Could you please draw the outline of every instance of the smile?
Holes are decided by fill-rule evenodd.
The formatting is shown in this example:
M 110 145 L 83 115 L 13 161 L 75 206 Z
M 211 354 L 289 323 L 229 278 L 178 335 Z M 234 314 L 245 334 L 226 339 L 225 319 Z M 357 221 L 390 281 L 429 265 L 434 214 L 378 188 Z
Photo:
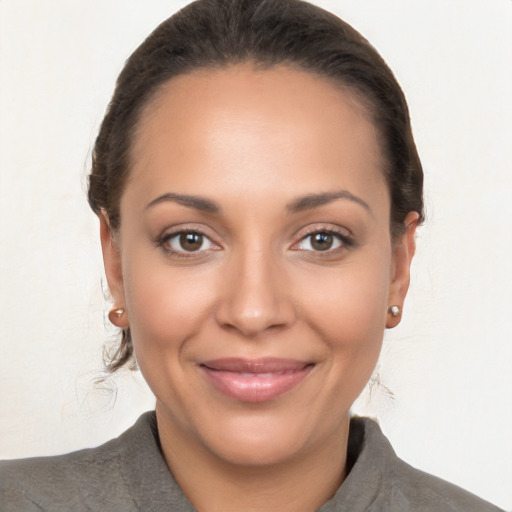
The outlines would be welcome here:
M 256 403 L 271 400 L 289 391 L 302 382 L 312 369 L 314 364 L 296 360 L 271 358 L 255 360 L 234 359 L 221 359 L 203 362 L 200 366 L 201 369 L 216 389 L 226 395 L 239 401 Z

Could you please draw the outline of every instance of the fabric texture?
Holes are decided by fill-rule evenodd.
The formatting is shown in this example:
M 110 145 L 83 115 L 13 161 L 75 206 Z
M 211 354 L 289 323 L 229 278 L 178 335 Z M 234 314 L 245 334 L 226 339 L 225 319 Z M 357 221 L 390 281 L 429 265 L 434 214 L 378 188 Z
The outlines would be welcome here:
M 195 512 L 194 508 L 182 492 L 166 466 L 159 445 L 155 412 L 148 412 L 141 416 L 136 424 L 119 437 L 99 447 L 56 456 L 0 462 L 0 512 L 7 512 Z M 365 418 L 353 418 L 350 427 L 348 458 L 349 474 L 334 496 L 320 508 L 317 512 L 410 512 L 495 512 L 499 509 L 460 488 L 413 468 L 398 458 L 377 424 L 372 420 Z

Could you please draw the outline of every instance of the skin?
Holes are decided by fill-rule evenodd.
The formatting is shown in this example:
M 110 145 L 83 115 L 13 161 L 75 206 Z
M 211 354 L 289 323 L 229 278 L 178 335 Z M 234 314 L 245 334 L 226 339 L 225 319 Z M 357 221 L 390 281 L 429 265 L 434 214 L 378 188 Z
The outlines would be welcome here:
M 402 307 L 408 287 L 417 215 L 411 212 L 405 220 L 407 231 L 398 241 L 390 240 L 390 197 L 382 171 L 382 163 L 375 128 L 363 106 L 348 91 L 312 74 L 284 67 L 256 70 L 248 64 L 221 70 L 198 71 L 172 79 L 144 111 L 133 145 L 131 174 L 121 199 L 121 228 L 114 238 L 110 232 L 106 216 L 101 220 L 101 236 L 107 277 L 116 306 L 127 309 L 117 325 L 130 326 L 138 365 L 156 397 L 157 417 L 163 452 L 170 470 L 194 506 L 201 511 L 271 510 L 315 510 L 331 497 L 344 479 L 350 408 L 372 374 L 380 352 L 385 327 L 393 327 L 401 320 L 388 314 L 390 304 Z M 276 398 L 258 403 L 240 402 L 216 390 L 199 366 L 202 361 L 228 357 L 248 358 L 277 357 L 311 362 L 313 369 L 296 387 Z M 205 234 L 199 250 L 186 252 L 176 234 L 187 230 Z M 320 251 L 312 245 L 311 232 L 334 232 L 332 249 Z M 205 211 L 189 201 L 177 201 L 166 194 L 199 196 L 216 205 L 218 211 Z M 304 196 L 313 195 L 320 199 L 305 206 Z

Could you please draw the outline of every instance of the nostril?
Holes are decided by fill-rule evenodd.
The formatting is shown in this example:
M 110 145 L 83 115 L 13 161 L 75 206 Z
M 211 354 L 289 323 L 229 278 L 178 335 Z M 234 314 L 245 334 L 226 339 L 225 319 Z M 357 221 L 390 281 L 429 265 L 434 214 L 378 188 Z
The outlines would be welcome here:
M 295 321 L 295 311 L 286 285 L 283 281 L 283 272 L 277 268 L 277 263 L 258 250 L 247 250 L 237 255 L 233 263 L 233 272 L 229 281 L 224 282 L 221 296 L 219 297 L 215 313 L 218 324 L 225 329 L 237 331 L 247 337 L 256 337 L 262 333 L 284 329 Z
M 217 321 L 223 329 L 231 331 L 236 331 L 247 337 L 256 337 L 263 333 L 274 332 L 288 328 L 294 322 L 295 316 L 291 307 L 286 308 L 278 305 L 266 308 L 260 308 L 257 312 L 254 309 L 244 308 L 239 304 L 231 306 L 225 303 L 222 307 L 218 308 L 216 315 Z

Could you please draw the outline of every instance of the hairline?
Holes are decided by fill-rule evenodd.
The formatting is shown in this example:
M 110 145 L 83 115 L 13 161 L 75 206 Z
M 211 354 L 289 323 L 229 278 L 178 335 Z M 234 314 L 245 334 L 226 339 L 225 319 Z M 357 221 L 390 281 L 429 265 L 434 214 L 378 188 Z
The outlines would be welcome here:
M 301 64 L 297 62 L 287 60 L 271 62 L 260 59 L 249 57 L 244 59 L 221 62 L 198 64 L 188 69 L 184 69 L 155 85 L 148 95 L 133 112 L 135 118 L 130 132 L 127 139 L 128 144 L 125 180 L 119 199 L 119 208 L 122 195 L 130 180 L 134 166 L 134 153 L 140 132 L 144 127 L 145 119 L 150 116 L 152 111 L 157 110 L 166 93 L 176 79 L 187 76 L 221 73 L 228 70 L 238 68 L 246 68 L 258 72 L 272 71 L 280 68 L 286 70 L 307 74 L 335 87 L 354 108 L 371 124 L 375 131 L 375 136 L 382 172 L 388 185 L 389 193 L 391 190 L 388 182 L 387 161 L 385 149 L 385 140 L 375 114 L 376 107 L 372 99 L 355 85 L 351 85 L 342 79 Z

